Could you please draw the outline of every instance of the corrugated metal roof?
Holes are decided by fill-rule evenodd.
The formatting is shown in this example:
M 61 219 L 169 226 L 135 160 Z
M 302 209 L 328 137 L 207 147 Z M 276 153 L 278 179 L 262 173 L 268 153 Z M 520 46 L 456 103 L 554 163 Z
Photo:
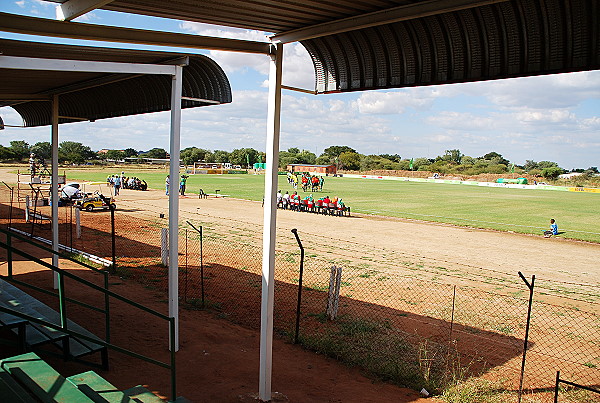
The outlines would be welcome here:
M 101 7 L 102 9 L 198 22 L 266 31 L 276 33 L 318 24 L 410 4 L 423 2 L 423 0 L 292 0 L 181 0 L 174 1 L 154 0 L 115 0 Z M 50 0 L 57 3 L 64 3 L 68 0 Z
M 0 69 L 2 84 L 0 88 L 0 105 L 13 107 L 22 117 L 26 127 L 38 126 L 51 124 L 51 102 L 36 101 L 22 102 L 11 101 L 15 95 L 27 96 L 60 94 L 59 115 L 76 119 L 61 118 L 60 123 L 72 122 L 82 120 L 91 120 L 169 110 L 170 106 L 171 80 L 170 76 L 93 73 L 75 73 L 71 72 Z M 231 89 L 225 73 L 212 59 L 202 55 L 186 55 L 177 53 L 144 51 L 48 44 L 0 39 L 0 50 L 2 55 L 54 59 L 156 64 L 161 64 L 185 56 L 189 56 L 189 65 L 183 68 L 183 97 L 198 98 L 224 103 L 231 103 Z M 214 104 L 183 100 L 182 108 L 210 105 Z
M 517 0 L 379 26 L 302 41 L 314 61 L 316 73 L 316 91 L 320 93 L 455 83 L 587 70 L 600 69 L 600 3 L 596 0 L 545 0 L 543 4 L 537 0 Z
M 101 7 L 110 10 L 267 31 L 291 38 L 300 30 L 306 36 L 299 39 L 311 54 L 316 70 L 316 92 L 349 91 L 475 81 L 596 69 L 600 68 L 600 2 L 596 0 L 330 0 L 180 0 L 174 1 L 154 0 L 115 0 Z M 67 0 L 52 0 L 61 4 Z

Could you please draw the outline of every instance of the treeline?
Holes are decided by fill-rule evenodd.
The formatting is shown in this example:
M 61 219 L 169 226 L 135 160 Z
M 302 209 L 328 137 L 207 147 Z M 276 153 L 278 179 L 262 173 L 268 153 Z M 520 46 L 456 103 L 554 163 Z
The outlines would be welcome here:
M 512 163 L 497 152 L 491 152 L 479 157 L 466 156 L 458 149 L 446 150 L 444 154 L 433 158 L 403 158 L 397 154 L 365 155 L 348 146 L 329 146 L 318 157 L 314 152 L 293 147 L 279 153 L 279 168 L 284 169 L 290 164 L 336 165 L 338 169 L 350 171 L 395 170 L 430 171 L 445 175 L 449 174 L 472 175 L 484 174 L 525 173 L 553 180 L 566 171 L 555 162 L 526 160 L 524 166 Z M 101 163 L 105 161 L 122 161 L 126 158 L 168 158 L 167 150 L 156 148 L 146 151 L 138 151 L 132 148 L 95 152 L 89 147 L 77 142 L 65 141 L 58 144 L 59 163 Z M 255 163 L 266 162 L 266 153 L 250 148 L 240 148 L 230 152 L 222 150 L 210 150 L 194 147 L 189 147 L 181 150 L 181 162 L 186 165 L 191 165 L 195 162 L 220 163 L 229 163 L 250 168 Z M 31 146 L 24 141 L 11 141 L 8 147 L 0 145 L 0 161 L 22 161 L 29 158 L 30 153 L 35 153 L 38 158 L 51 159 L 51 146 L 49 142 L 39 142 Z M 590 167 L 573 170 L 590 176 L 598 174 L 598 167 Z

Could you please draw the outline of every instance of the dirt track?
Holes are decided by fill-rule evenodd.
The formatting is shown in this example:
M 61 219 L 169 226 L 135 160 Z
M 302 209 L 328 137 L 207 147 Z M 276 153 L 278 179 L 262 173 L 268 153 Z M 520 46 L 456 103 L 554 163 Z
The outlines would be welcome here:
M 399 271 L 398 261 L 411 261 L 424 269 L 420 272 L 424 279 L 435 276 L 451 283 L 478 285 L 483 283 L 523 285 L 516 274 L 520 271 L 529 279 L 534 274 L 540 287 L 549 292 L 559 284 L 582 294 L 595 294 L 596 303 L 600 301 L 600 294 L 596 291 L 600 283 L 600 245 L 564 239 L 485 230 L 396 218 L 355 214 L 350 217 L 338 217 L 278 210 L 277 220 L 279 249 L 296 245 L 290 230 L 296 227 L 307 251 L 322 255 L 331 254 L 359 261 L 364 258 L 380 263 L 375 269 L 391 272 Z M 218 222 L 243 228 L 250 228 L 257 234 L 262 234 L 263 212 L 261 203 L 230 198 L 217 198 L 199 199 L 195 194 L 180 198 L 180 217 L 195 222 Z M 162 190 L 139 191 L 123 190 L 116 199 L 120 212 L 147 218 L 157 217 L 159 213 L 168 213 L 168 198 Z M 8 174 L 8 169 L 1 169 L 0 180 L 15 183 L 16 175 Z M 94 189 L 100 188 L 106 195 L 111 193 L 105 186 L 94 185 Z

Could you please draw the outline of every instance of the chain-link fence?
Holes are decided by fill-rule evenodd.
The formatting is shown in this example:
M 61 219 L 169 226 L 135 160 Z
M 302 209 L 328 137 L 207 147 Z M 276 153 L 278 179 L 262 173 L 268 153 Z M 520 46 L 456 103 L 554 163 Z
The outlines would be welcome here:
M 322 242 L 315 254 L 307 244 L 302 283 L 302 299 L 298 339 L 306 346 L 354 365 L 361 366 L 380 378 L 410 386 L 437 389 L 474 374 L 501 383 L 506 389 L 516 390 L 519 386 L 528 311 L 527 288 L 516 275 L 512 285 L 514 292 L 496 292 L 483 282 L 479 285 L 445 284 L 429 276 L 420 276 L 418 265 L 408 271 L 406 261 L 379 262 L 377 268 L 363 264 L 336 249 L 330 242 Z M 179 247 L 180 297 L 192 308 L 208 308 L 233 321 L 258 330 L 260 323 L 262 247 L 262 228 L 241 224 L 211 222 L 181 223 Z M 552 390 L 557 369 L 572 382 L 596 388 L 600 385 L 600 316 L 572 306 L 570 300 L 553 297 L 553 303 L 534 300 L 524 376 L 524 387 L 528 390 Z M 152 220 L 132 216 L 132 211 L 117 211 L 115 222 L 115 251 L 117 275 L 134 279 L 155 290 L 166 293 L 168 274 L 167 218 L 159 214 Z M 276 254 L 274 320 L 276 332 L 294 340 L 299 278 L 300 253 L 291 233 L 279 234 Z M 78 236 L 76 213 L 73 209 L 60 207 L 60 243 L 111 261 L 112 229 L 109 212 L 80 212 L 81 236 Z M 12 214 L 9 218 L 11 194 L 6 186 L 0 193 L 0 219 L 14 228 L 50 239 L 50 224 L 44 220 L 34 223 L 24 221 L 25 206 L 13 197 Z M 49 216 L 49 206 L 39 206 L 36 215 Z

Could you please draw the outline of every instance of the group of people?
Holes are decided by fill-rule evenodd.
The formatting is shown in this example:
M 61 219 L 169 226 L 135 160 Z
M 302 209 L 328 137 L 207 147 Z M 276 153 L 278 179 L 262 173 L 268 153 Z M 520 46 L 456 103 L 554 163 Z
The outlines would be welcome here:
M 311 212 L 334 215 L 343 215 L 350 212 L 350 208 L 343 202 L 341 198 L 336 197 L 332 199 L 327 196 L 315 200 L 311 194 L 303 198 L 301 198 L 295 190 L 291 195 L 287 191 L 283 195 L 280 189 L 277 194 L 277 208 L 288 209 L 295 211 L 304 211 Z
M 107 184 L 114 188 L 114 195 L 117 196 L 121 189 L 141 190 L 143 191 L 147 190 L 148 186 L 145 180 L 142 180 L 136 177 L 125 177 L 124 172 L 121 172 L 121 174 L 111 175 L 107 177 Z
M 322 191 L 324 183 L 324 177 L 315 175 L 314 176 L 307 172 L 299 174 L 288 172 L 287 175 L 288 182 L 297 190 L 299 183 L 304 191 L 306 191 L 309 189 L 314 192 L 315 191 Z
M 185 195 L 187 180 L 189 176 L 187 175 L 182 175 L 179 184 L 179 192 L 181 196 L 185 196 Z M 165 190 L 166 190 L 165 194 L 169 196 L 170 175 L 167 175 L 165 181 Z

